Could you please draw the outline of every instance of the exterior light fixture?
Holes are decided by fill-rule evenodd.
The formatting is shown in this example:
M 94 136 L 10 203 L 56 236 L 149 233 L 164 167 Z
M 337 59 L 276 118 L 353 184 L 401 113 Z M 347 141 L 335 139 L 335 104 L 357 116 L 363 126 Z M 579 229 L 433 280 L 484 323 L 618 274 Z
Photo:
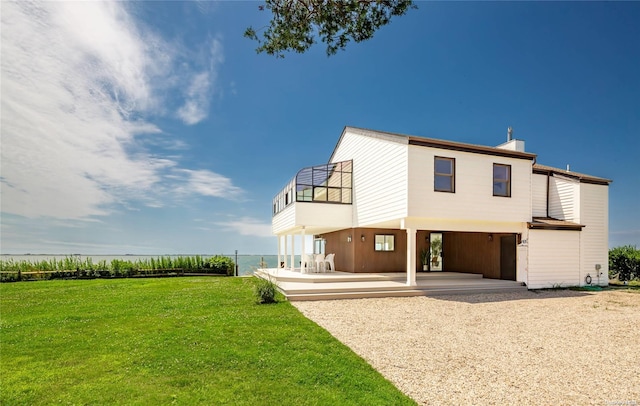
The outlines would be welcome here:
M 362 235 L 361 236 L 361 241 L 364 242 L 365 242 L 365 238 L 364 234 Z
M 493 234 L 490 233 L 488 236 L 488 240 L 491 241 L 493 241 Z
M 350 234 L 347 238 L 347 242 L 351 243 L 352 240 L 352 236 Z

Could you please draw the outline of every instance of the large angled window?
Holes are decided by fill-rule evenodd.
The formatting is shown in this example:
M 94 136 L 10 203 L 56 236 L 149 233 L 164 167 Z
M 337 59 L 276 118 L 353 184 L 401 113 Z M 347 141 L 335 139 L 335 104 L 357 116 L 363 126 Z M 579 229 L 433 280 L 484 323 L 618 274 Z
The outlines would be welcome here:
M 346 161 L 305 168 L 299 171 L 295 179 L 297 192 L 296 201 L 322 202 L 351 204 L 352 176 L 352 161 Z
M 496 196 L 511 197 L 511 165 L 497 164 L 493 163 L 493 195 Z
M 297 173 L 296 177 L 273 199 L 273 214 L 274 216 L 295 201 L 300 202 L 320 202 L 346 204 L 352 204 L 353 165 L 352 161 L 343 161 L 334 163 L 304 168 Z
M 434 160 L 434 190 L 441 192 L 448 192 L 455 193 L 455 158 L 435 157 Z

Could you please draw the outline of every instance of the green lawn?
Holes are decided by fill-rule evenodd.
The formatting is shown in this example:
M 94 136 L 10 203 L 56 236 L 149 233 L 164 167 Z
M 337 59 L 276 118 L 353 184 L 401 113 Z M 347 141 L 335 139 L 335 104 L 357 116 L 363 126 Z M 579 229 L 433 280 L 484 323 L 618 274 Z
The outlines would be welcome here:
M 287 302 L 269 305 L 256 305 L 252 293 L 253 279 L 209 277 L 204 278 L 129 279 L 25 282 L 0 285 L 0 404 L 146 404 L 325 405 L 344 404 L 391 405 L 414 404 L 362 359 L 320 327 L 305 318 Z

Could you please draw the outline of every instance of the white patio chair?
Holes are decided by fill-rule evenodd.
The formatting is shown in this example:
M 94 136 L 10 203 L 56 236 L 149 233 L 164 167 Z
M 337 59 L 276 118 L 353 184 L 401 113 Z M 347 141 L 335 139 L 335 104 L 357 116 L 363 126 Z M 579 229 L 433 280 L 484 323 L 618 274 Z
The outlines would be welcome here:
M 309 257 L 307 254 L 303 254 L 301 258 L 301 273 L 308 273 L 309 271 L 313 266 Z
M 324 268 L 325 272 L 334 272 L 335 270 L 334 260 L 335 254 L 332 253 L 327 255 L 324 261 L 325 266 Z M 327 270 L 327 264 L 329 265 L 330 269 L 331 270 Z
M 316 272 L 322 272 L 324 268 L 324 263 L 325 259 L 324 254 L 317 254 L 315 257 L 316 268 Z

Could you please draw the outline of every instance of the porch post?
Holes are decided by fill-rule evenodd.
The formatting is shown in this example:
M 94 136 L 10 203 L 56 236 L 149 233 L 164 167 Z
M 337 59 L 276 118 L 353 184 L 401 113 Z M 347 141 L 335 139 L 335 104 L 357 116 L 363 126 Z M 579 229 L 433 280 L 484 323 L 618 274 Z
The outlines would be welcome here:
M 277 262 L 276 269 L 280 269 L 281 255 L 281 238 L 283 238 L 279 235 L 277 235 Z
M 305 272 L 304 265 L 305 245 L 305 228 L 303 225 L 301 232 L 301 239 L 302 237 L 301 246 L 301 272 L 302 274 L 304 270 Z
M 284 250 L 283 255 L 284 269 L 288 268 L 287 267 L 287 263 L 288 241 L 288 235 L 286 234 L 282 237 L 284 237 Z M 279 263 L 278 265 L 280 265 Z
M 407 286 L 416 286 L 416 252 L 415 254 L 416 246 L 416 230 L 411 228 L 406 228 L 407 236 L 407 283 L 406 281 Z
M 291 271 L 295 271 L 295 234 L 291 234 Z

